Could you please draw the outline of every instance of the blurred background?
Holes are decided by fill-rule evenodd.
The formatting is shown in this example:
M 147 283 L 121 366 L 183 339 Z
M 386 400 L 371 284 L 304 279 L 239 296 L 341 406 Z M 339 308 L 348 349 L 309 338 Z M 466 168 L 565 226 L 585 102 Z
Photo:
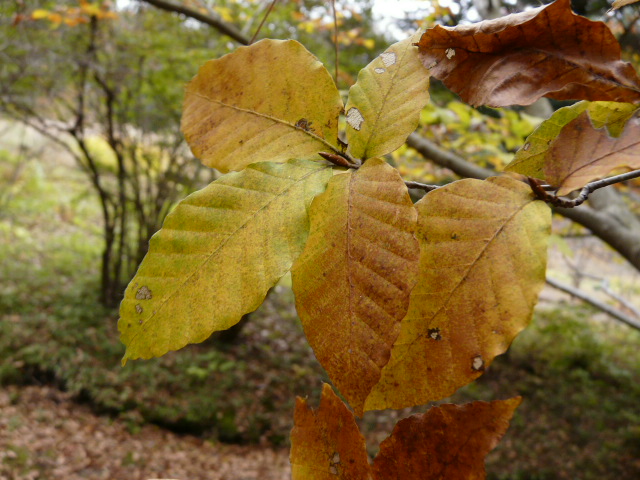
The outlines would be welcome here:
M 226 54 L 252 38 L 269 11 L 257 38 L 296 38 L 335 72 L 335 26 L 330 2 L 306 0 L 95 0 L 3 0 L 0 4 L 0 479 L 281 479 L 288 478 L 288 441 L 295 395 L 310 397 L 316 405 L 322 382 L 328 380 L 304 339 L 287 276 L 272 291 L 264 305 L 230 330 L 162 358 L 119 365 L 125 349 L 117 338 L 117 308 L 125 287 L 146 252 L 148 241 L 175 203 L 219 176 L 193 158 L 179 131 L 183 88 L 204 61 Z M 486 461 L 489 479 L 638 479 L 640 475 L 640 271 L 585 227 L 559 216 L 554 221 L 548 276 L 566 291 L 548 286 L 543 292 L 532 324 L 477 382 L 460 390 L 450 401 L 460 402 L 525 396 L 507 435 Z M 360 69 L 391 44 L 420 28 L 474 22 L 537 6 L 539 2 L 517 0 L 411 1 L 336 0 L 339 55 L 338 86 L 345 96 Z M 469 107 L 435 80 L 431 85 L 432 102 L 422 113 L 417 135 L 477 166 L 500 171 L 542 119 L 569 102 L 541 102 L 529 108 L 495 109 Z M 573 1 L 575 12 L 606 22 L 622 43 L 624 58 L 640 68 L 640 7 L 632 5 L 610 15 L 606 0 Z M 640 181 L 604 189 L 583 208 L 601 211 L 640 241 Z M 387 157 L 408 180 L 444 184 L 460 177 L 406 145 Z M 372 456 L 399 419 L 423 408 L 367 413 L 360 423 Z

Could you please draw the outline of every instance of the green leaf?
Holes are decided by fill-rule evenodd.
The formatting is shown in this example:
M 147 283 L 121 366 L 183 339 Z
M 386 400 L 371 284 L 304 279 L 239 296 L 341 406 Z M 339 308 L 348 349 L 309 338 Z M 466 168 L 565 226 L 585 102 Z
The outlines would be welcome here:
M 360 416 L 365 399 L 379 378 L 381 369 L 388 361 L 392 345 L 399 332 L 399 325 L 407 310 L 410 293 L 416 281 L 420 247 L 414 235 L 417 215 L 406 187 L 398 172 L 379 158 L 367 160 L 357 171 L 335 176 L 331 179 L 325 192 L 314 200 L 310 211 L 311 231 L 304 251 L 291 271 L 297 308 L 308 340 L 316 356 L 334 383 Z
M 291 158 L 303 158 L 321 151 L 338 150 L 338 118 L 343 106 L 340 95 L 330 75 L 322 64 L 299 43 L 293 40 L 263 40 L 248 47 L 241 47 L 232 53 L 203 65 L 195 78 L 187 85 L 182 120 L 182 130 L 194 154 L 206 165 L 224 172 L 242 169 L 259 158 L 275 162 L 284 162 Z
M 159 356 L 189 344 L 203 341 L 214 331 L 226 329 L 238 322 L 243 315 L 256 309 L 262 302 L 267 292 L 289 268 L 302 250 L 308 234 L 308 208 L 314 196 L 322 192 L 331 176 L 331 169 L 319 163 L 303 160 L 292 160 L 285 164 L 257 163 L 240 172 L 226 175 L 183 200 L 166 219 L 162 229 L 151 239 L 149 251 L 127 289 L 121 305 L 118 326 L 127 349 L 123 360 Z
M 559 109 L 547 120 L 540 124 L 528 138 L 526 142 L 517 152 L 513 160 L 505 169 L 531 177 L 545 179 L 544 167 L 549 151 L 563 128 L 579 116 L 582 112 L 587 111 L 595 129 L 606 126 L 609 134 L 613 137 L 619 137 L 627 121 L 640 107 L 631 103 L 605 102 L 600 101 L 594 102 L 583 101 L 570 106 Z
M 550 209 L 545 203 L 536 199 L 528 185 L 507 177 L 494 177 L 484 181 L 468 179 L 455 182 L 431 192 L 416 204 L 418 211 L 418 238 L 421 250 L 419 280 L 412 291 L 409 308 L 391 352 L 391 358 L 382 371 L 380 380 L 366 401 L 364 410 L 411 407 L 444 398 L 481 375 L 496 355 L 503 353 L 517 334 L 529 324 L 540 289 L 544 286 L 547 248 L 551 220 Z
M 408 136 L 418 126 L 421 110 L 428 102 L 429 73 L 419 60 L 417 48 L 411 44 L 421 37 L 417 34 L 412 37 L 393 45 L 360 71 L 356 84 L 351 87 L 347 104 L 345 109 L 347 118 L 347 137 L 349 145 L 349 153 L 354 157 L 366 159 L 390 153 L 402 145 Z

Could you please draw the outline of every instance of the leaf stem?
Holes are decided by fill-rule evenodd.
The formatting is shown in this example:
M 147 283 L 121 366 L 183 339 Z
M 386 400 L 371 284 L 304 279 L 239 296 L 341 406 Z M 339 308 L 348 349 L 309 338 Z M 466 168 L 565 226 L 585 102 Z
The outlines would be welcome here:
M 585 202 L 590 194 L 595 190 L 615 184 L 636 178 L 640 178 L 640 169 L 589 183 L 581 190 L 579 195 L 574 199 L 565 199 L 547 192 L 544 186 L 540 184 L 539 180 L 529 177 L 527 178 L 530 185 L 535 194 L 542 200 L 555 206 L 567 208 L 573 208 L 578 206 Z
M 426 191 L 424 192 L 429 192 L 441 187 L 440 185 L 430 185 L 413 181 L 404 181 L 405 185 L 410 189 L 420 189 Z

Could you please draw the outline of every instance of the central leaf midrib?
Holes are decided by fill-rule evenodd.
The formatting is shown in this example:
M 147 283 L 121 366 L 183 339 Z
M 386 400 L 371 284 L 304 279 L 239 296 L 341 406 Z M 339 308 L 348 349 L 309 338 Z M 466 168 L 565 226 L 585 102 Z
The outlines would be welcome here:
M 194 95 L 204 100 L 244 113 L 267 119 L 280 124 L 291 128 L 299 132 L 307 135 L 324 144 L 334 151 L 338 151 L 337 147 L 332 144 L 324 138 L 317 135 L 306 129 L 297 127 L 297 126 L 285 120 L 266 114 L 253 110 L 247 109 L 233 105 L 228 104 L 219 100 L 206 96 L 199 92 L 193 92 Z

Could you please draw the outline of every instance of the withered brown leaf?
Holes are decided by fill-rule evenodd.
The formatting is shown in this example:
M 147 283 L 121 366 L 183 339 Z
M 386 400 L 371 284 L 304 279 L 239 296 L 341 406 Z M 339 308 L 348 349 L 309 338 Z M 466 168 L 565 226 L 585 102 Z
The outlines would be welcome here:
M 473 105 L 488 105 L 494 107 L 513 105 L 528 105 L 544 96 L 560 100 L 576 99 L 627 102 L 640 102 L 640 77 L 631 65 L 620 60 L 621 49 L 613 34 L 604 23 L 592 21 L 572 13 L 570 0 L 557 0 L 552 4 L 525 12 L 474 24 L 451 27 L 436 26 L 425 33 L 419 43 L 420 56 L 431 75 L 439 79 L 465 101 Z

